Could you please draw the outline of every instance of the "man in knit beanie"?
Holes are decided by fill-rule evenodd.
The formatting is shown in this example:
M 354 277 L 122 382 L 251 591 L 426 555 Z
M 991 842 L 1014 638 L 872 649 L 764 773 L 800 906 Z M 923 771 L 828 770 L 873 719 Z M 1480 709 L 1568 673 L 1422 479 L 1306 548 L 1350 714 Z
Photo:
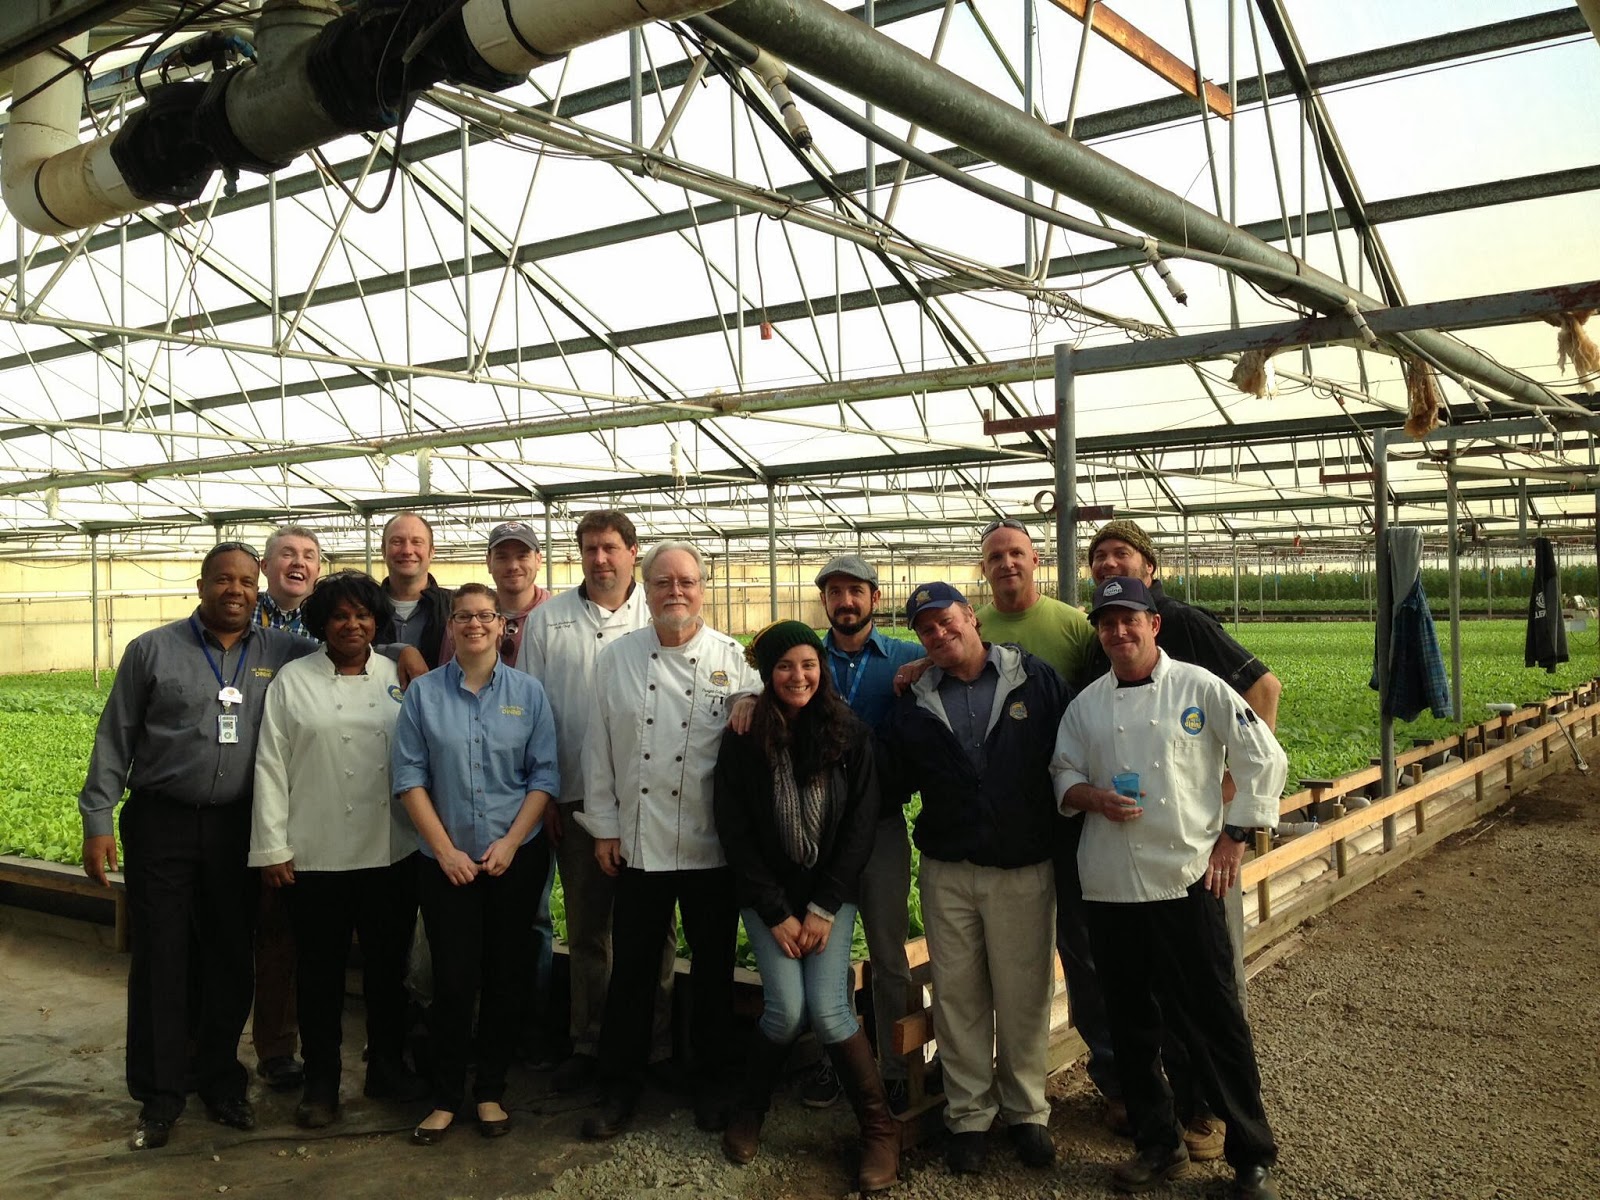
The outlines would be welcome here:
M 1166 595 L 1156 575 L 1160 565 L 1155 544 L 1146 531 L 1133 520 L 1117 519 L 1104 524 L 1089 542 L 1088 556 L 1091 575 L 1097 584 L 1113 577 L 1131 577 L 1145 584 L 1161 619 L 1156 645 L 1175 661 L 1195 664 L 1222 678 L 1272 730 L 1275 726 L 1281 683 L 1256 656 L 1239 644 L 1210 613 Z M 1174 1089 L 1189 1156 L 1199 1162 L 1221 1157 L 1225 1135 L 1224 1124 L 1208 1111 L 1186 1068 L 1186 1052 L 1171 1038 L 1162 1053 Z M 1236 881 L 1225 899 L 1227 924 L 1234 951 L 1235 980 L 1242 1007 L 1246 991 L 1243 958 L 1244 921 L 1242 892 Z M 1090 673 L 1095 679 L 1111 667 L 1098 641 L 1090 654 Z M 1224 777 L 1225 799 L 1232 796 L 1231 777 Z

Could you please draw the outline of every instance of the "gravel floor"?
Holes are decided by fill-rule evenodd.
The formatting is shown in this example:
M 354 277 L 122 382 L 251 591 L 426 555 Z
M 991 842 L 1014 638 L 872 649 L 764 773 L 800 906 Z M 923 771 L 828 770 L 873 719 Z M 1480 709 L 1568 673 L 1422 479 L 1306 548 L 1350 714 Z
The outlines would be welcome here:
M 1251 1006 L 1269 1113 L 1282 1147 L 1282 1193 L 1295 1200 L 1600 1200 L 1600 1076 L 1595 1037 L 1600 1028 L 1600 784 L 1571 773 L 1551 777 L 1496 814 L 1344 902 L 1304 932 L 1298 949 L 1252 980 Z M 786 1096 L 770 1119 L 761 1157 L 744 1169 L 723 1163 L 714 1137 L 695 1131 L 688 1109 L 652 1094 L 635 1132 L 600 1146 L 576 1138 L 582 1105 L 549 1094 L 541 1076 L 517 1076 L 509 1100 L 519 1124 L 511 1137 L 486 1144 L 465 1127 L 436 1150 L 413 1151 L 402 1138 L 414 1115 L 362 1100 L 347 1084 L 344 1120 L 315 1139 L 288 1123 L 295 1097 L 255 1091 L 262 1127 L 251 1135 L 220 1129 L 192 1111 L 163 1152 L 133 1156 L 121 1148 L 135 1113 L 123 1091 L 121 1029 L 125 960 L 84 944 L 83 936 L 0 913 L 0 1195 L 134 1197 L 217 1195 L 466 1198 L 555 1196 L 570 1200 L 817 1200 L 850 1195 L 852 1120 L 842 1106 L 817 1114 Z M 895 1197 L 964 1200 L 1108 1198 L 1107 1167 L 1129 1150 L 1100 1127 L 1098 1104 L 1079 1068 L 1052 1081 L 1052 1127 L 1061 1165 L 1045 1173 L 1021 1168 L 1001 1135 L 991 1137 L 991 1171 L 979 1180 L 945 1173 L 936 1143 L 909 1152 Z M 1197 1168 L 1156 1197 L 1224 1197 L 1230 1173 L 1216 1166 Z M 345 1045 L 360 1046 L 360 1024 L 350 1015 Z

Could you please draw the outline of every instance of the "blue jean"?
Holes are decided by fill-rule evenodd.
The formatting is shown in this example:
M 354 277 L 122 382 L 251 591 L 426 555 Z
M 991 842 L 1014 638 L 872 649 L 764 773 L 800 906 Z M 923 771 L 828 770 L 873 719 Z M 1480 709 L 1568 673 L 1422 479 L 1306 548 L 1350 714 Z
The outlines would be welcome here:
M 852 937 L 857 910 L 854 904 L 840 904 L 825 949 L 797 960 L 787 957 L 755 910 L 744 908 L 741 915 L 763 982 L 764 1010 L 758 1026 L 764 1038 L 777 1046 L 793 1042 L 808 1024 L 824 1046 L 846 1041 L 860 1030 L 851 1006 L 850 971 Z

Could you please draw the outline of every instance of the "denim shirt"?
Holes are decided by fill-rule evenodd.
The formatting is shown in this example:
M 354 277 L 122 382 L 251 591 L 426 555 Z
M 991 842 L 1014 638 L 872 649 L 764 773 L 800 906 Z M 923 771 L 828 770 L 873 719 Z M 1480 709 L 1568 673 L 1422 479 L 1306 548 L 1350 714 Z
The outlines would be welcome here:
M 415 786 L 427 789 L 439 819 L 456 848 L 480 860 L 492 842 L 508 833 L 529 791 L 542 790 L 555 797 L 560 790 L 555 722 L 541 683 L 529 675 L 497 662 L 490 680 L 476 695 L 464 686 L 464 670 L 454 659 L 414 682 L 405 694 L 396 726 L 392 762 L 392 785 L 396 798 Z M 419 838 L 422 853 L 433 858 L 431 849 Z M 531 839 L 543 825 L 539 823 L 524 841 Z
M 825 664 L 831 671 L 837 691 L 869 729 L 877 729 L 894 703 L 893 679 L 899 667 L 922 657 L 923 651 L 918 643 L 889 638 L 875 628 L 860 651 L 853 655 L 836 648 L 832 630 L 824 637 Z

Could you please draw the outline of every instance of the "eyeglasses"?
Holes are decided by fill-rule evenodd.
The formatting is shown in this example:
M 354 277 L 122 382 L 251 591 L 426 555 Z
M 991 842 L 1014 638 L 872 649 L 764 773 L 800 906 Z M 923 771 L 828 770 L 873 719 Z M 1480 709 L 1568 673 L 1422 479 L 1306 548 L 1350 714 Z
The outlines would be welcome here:
M 450 623 L 463 627 L 475 621 L 486 626 L 492 625 L 495 621 L 503 619 L 499 612 L 489 611 L 476 611 L 472 612 L 455 612 L 450 615 Z
M 249 544 L 241 541 L 228 541 L 230 542 L 219 543 L 209 550 L 205 556 L 207 562 L 221 554 L 231 552 L 242 552 L 259 561 L 260 557 L 255 548 Z
M 697 578 L 677 577 L 661 577 L 648 580 L 648 586 L 652 591 L 661 592 L 669 592 L 675 589 L 687 593 L 702 587 L 702 580 Z
M 1019 520 L 1007 517 L 994 520 L 983 527 L 980 534 L 980 540 L 985 539 L 998 529 L 1007 528 L 1027 533 L 1026 526 Z

